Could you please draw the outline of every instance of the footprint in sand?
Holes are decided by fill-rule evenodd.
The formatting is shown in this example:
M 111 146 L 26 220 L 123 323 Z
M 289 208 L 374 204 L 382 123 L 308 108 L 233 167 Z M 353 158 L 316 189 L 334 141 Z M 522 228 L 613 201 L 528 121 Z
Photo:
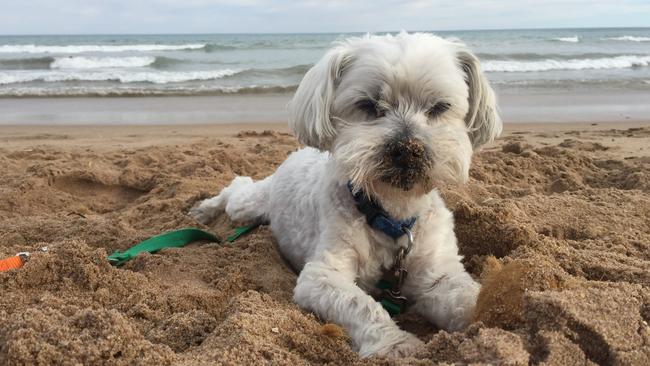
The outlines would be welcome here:
M 110 212 L 124 208 L 130 203 L 147 193 L 147 191 L 125 186 L 119 185 L 106 184 L 87 178 L 68 176 L 61 176 L 54 179 L 53 186 L 59 190 L 68 193 L 84 204 L 91 210 L 100 213 Z

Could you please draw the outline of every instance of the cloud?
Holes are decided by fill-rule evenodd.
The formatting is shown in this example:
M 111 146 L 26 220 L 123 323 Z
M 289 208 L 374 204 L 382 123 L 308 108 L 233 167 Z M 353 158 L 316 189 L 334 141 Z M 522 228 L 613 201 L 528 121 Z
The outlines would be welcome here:
M 573 27 L 650 26 L 650 3 L 644 0 L 550 0 L 543 2 L 528 0 L 513 1 L 481 0 L 458 1 L 454 0 L 306 0 L 302 1 L 274 0 L 22 0 L 6 2 L 0 15 L 0 34 L 115 33 L 210 33 L 355 32 L 373 32 L 395 30 L 434 30 Z

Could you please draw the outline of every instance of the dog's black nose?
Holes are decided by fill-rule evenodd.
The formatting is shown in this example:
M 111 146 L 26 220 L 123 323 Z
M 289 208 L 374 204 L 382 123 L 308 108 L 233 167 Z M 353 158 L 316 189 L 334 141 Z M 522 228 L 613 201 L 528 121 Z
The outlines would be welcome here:
M 390 142 L 387 147 L 387 154 L 390 159 L 392 164 L 396 167 L 404 169 L 412 169 L 422 165 L 422 161 L 425 157 L 426 153 L 424 145 L 421 141 L 415 138 L 406 138 Z
M 432 163 L 430 155 L 423 141 L 411 136 L 403 136 L 403 137 L 392 139 L 385 146 L 383 161 L 384 163 L 384 170 L 382 180 L 394 186 L 407 191 L 411 189 L 418 181 L 423 182 L 428 179 L 428 171 Z

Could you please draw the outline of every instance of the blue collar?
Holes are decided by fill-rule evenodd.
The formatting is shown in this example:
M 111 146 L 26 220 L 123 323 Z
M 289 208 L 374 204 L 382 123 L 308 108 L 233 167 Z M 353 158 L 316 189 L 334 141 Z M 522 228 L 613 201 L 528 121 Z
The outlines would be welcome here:
M 363 191 L 359 191 L 355 194 L 352 186 L 350 182 L 348 182 L 347 186 L 352 195 L 358 210 L 366 217 L 368 225 L 377 230 L 396 240 L 406 234 L 402 228 L 412 229 L 416 221 L 417 217 L 413 217 L 402 221 L 392 218 L 380 205 L 368 197 Z

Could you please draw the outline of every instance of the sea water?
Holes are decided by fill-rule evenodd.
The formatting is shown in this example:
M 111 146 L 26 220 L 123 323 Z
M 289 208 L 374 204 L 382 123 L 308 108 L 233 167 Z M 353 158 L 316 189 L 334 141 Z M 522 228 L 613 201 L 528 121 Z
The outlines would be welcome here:
M 131 96 L 249 94 L 288 92 L 295 90 L 303 75 L 335 41 L 364 34 L 200 34 L 196 35 L 112 35 L 0 36 L 0 97 L 35 96 Z M 500 91 L 521 92 L 614 89 L 650 90 L 650 28 L 609 28 L 605 29 L 565 29 L 432 32 L 442 37 L 460 40 L 468 45 L 482 61 L 482 66 L 495 88 Z

